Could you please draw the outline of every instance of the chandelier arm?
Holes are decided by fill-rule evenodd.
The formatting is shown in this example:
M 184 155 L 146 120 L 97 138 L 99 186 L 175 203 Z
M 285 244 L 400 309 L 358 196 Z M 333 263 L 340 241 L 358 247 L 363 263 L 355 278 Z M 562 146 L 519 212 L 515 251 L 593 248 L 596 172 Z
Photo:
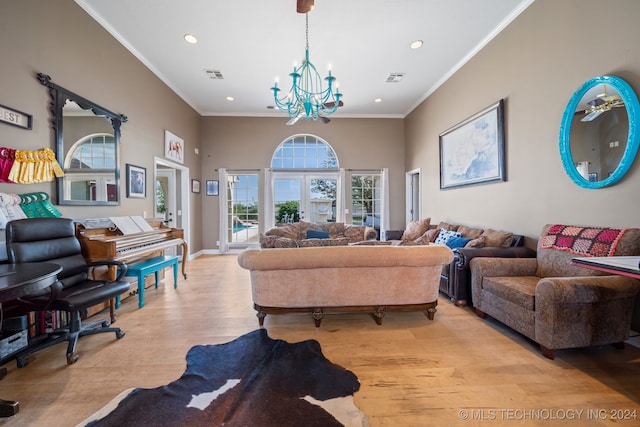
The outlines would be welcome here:
M 335 91 L 332 83 L 336 80 L 329 69 L 328 76 L 322 79 L 316 68 L 309 59 L 309 30 L 308 11 L 305 15 L 305 58 L 302 64 L 289 74 L 292 79 L 292 86 L 286 95 L 279 97 L 280 88 L 275 84 L 271 89 L 274 95 L 274 102 L 279 110 L 287 113 L 290 118 L 309 120 L 317 120 L 322 117 L 326 117 L 336 111 L 340 104 L 341 92 Z M 322 84 L 323 80 L 327 82 L 327 88 L 323 89 Z

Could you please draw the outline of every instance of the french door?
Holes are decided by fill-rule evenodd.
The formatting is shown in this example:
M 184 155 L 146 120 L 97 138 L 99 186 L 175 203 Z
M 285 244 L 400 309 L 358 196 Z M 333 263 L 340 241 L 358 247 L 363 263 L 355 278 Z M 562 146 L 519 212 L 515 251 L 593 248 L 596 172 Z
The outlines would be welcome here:
M 274 223 L 282 223 L 304 221 L 315 223 L 335 222 L 339 206 L 339 197 L 338 173 L 333 171 L 326 173 L 299 173 L 273 172 L 273 183 Z

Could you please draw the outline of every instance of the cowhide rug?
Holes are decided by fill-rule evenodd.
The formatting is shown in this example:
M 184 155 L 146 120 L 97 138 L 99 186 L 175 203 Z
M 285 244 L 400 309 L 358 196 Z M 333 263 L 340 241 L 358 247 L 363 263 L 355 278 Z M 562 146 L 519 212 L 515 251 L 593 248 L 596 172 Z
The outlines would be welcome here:
M 357 376 L 325 358 L 317 341 L 309 340 L 293 344 L 270 338 L 264 328 L 247 334 L 225 344 L 195 346 L 187 352 L 187 369 L 179 379 L 167 385 L 152 389 L 135 388 L 122 393 L 79 426 L 187 426 L 191 427 L 206 426 L 368 426 L 367 417 L 353 404 L 353 394 L 360 386 Z

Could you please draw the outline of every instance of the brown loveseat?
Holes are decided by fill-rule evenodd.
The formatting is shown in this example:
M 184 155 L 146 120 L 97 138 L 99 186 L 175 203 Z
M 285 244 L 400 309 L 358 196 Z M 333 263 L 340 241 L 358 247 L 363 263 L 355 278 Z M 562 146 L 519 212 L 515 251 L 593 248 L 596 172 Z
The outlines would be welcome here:
M 301 221 L 300 222 L 279 224 L 265 231 L 265 233 L 260 235 L 260 244 L 261 248 L 289 248 L 304 247 L 327 246 L 343 246 L 368 240 L 375 240 L 378 234 L 374 228 L 362 225 L 345 224 L 341 222 L 319 223 L 312 223 Z
M 473 305 L 471 290 L 471 278 L 469 264 L 474 257 L 529 258 L 536 256 L 536 252 L 524 246 L 524 236 L 502 231 L 442 222 L 436 225 L 430 223 L 430 217 L 417 221 L 410 222 L 405 230 L 393 230 L 385 232 L 385 240 L 401 245 L 424 244 L 434 243 L 442 229 L 458 233 L 464 240 L 471 239 L 461 247 L 452 247 L 454 258 L 452 262 L 443 267 L 440 277 L 440 291 L 449 297 L 456 306 Z
M 640 290 L 640 281 L 626 277 L 610 275 L 570 264 L 573 256 L 640 256 L 640 228 L 621 229 L 557 225 L 544 226 L 538 245 L 537 257 L 529 259 L 477 258 L 471 260 L 472 290 L 475 310 L 480 317 L 490 316 L 538 343 L 544 356 L 553 359 L 557 349 L 583 347 L 605 344 L 616 344 L 622 347 L 629 334 L 635 298 Z

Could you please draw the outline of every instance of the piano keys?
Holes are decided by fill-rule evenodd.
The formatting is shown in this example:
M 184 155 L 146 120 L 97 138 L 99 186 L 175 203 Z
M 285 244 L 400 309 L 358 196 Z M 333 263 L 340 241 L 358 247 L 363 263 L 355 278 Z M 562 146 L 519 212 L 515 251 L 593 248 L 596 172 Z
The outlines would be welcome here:
M 182 275 L 187 279 L 186 268 L 188 253 L 188 245 L 184 238 L 183 229 L 167 227 L 161 220 L 149 219 L 145 220 L 151 225 L 152 230 L 138 233 L 124 234 L 107 218 L 76 221 L 76 236 L 81 244 L 83 255 L 88 262 L 107 260 L 114 260 L 132 263 L 152 256 L 157 252 L 177 246 L 182 246 Z

